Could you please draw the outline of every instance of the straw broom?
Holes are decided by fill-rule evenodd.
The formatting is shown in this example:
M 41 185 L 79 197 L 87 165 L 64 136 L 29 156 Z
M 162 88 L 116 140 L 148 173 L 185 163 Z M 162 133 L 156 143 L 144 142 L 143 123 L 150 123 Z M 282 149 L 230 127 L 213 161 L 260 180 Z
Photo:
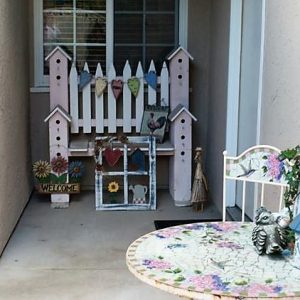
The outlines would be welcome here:
M 195 150 L 196 154 L 195 155 L 194 160 L 197 164 L 193 183 L 191 201 L 194 209 L 198 211 L 203 211 L 203 206 L 207 199 L 208 188 L 206 179 L 203 173 L 202 168 L 201 162 L 202 160 L 202 148 L 198 146 Z

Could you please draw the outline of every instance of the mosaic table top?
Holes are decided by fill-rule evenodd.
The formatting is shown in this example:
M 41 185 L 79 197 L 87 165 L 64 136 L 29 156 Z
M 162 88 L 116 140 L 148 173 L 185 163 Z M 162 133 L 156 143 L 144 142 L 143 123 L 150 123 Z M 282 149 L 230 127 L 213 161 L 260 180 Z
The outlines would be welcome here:
M 195 299 L 230 299 L 234 297 L 245 299 L 279 298 L 284 299 L 300 299 L 300 269 L 294 268 L 290 263 L 290 258 L 284 255 L 270 256 L 265 255 L 259 256 L 253 247 L 251 238 L 253 223 L 227 222 L 214 222 L 212 223 L 198 223 L 171 227 L 152 232 L 139 238 L 129 246 L 126 256 L 128 268 L 139 279 L 151 285 L 174 294 Z

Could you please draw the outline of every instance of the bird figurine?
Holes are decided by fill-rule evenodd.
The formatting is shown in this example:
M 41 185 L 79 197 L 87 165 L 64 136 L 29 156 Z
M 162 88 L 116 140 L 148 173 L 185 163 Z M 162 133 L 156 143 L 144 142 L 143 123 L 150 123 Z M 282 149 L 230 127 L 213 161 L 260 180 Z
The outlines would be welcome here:
M 281 227 L 276 221 L 274 215 L 264 207 L 257 208 L 255 220 L 256 225 L 253 230 L 252 235 L 252 240 L 255 247 L 259 255 L 266 253 L 266 254 L 281 253 L 287 245 L 287 232 L 286 228 Z
M 153 134 L 155 130 L 160 129 L 165 125 L 166 121 L 167 120 L 165 116 L 162 116 L 155 120 L 153 111 L 151 114 L 150 112 L 150 117 L 147 122 L 147 125 L 150 130 L 150 133 Z
M 257 172 L 257 170 L 252 168 L 251 165 L 251 161 L 250 159 L 249 164 L 247 169 L 244 165 L 240 164 L 240 166 L 242 169 L 244 173 L 237 176 L 238 177 L 248 177 L 252 175 L 256 170 Z

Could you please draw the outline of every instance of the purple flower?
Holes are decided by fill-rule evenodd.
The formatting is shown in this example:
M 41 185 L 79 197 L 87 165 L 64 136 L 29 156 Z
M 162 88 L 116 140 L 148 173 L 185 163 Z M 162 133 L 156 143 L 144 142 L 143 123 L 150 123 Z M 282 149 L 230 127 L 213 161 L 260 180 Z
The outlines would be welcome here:
M 173 266 L 170 263 L 162 261 L 163 260 L 150 260 L 146 259 L 144 260 L 143 261 L 143 265 L 147 267 L 149 269 L 169 269 Z
M 278 159 L 278 156 L 275 152 L 274 154 L 270 154 L 267 159 L 266 168 L 267 166 L 267 175 L 276 180 L 277 181 L 279 181 L 283 173 L 284 169 L 284 163 Z
M 236 243 L 227 241 L 221 241 L 223 242 L 218 242 L 217 245 L 219 248 L 228 248 L 233 250 L 234 249 L 241 249 L 245 248 Z

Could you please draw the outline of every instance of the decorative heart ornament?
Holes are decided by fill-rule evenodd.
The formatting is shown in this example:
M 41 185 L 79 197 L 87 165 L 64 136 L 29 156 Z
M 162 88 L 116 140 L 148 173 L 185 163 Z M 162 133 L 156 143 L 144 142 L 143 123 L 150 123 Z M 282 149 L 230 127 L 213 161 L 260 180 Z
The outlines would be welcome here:
M 128 87 L 132 94 L 136 97 L 137 97 L 139 90 L 140 85 L 140 81 L 137 77 L 133 77 L 129 79 L 128 78 L 127 84 L 128 82 Z
M 147 75 L 146 73 L 144 77 L 149 86 L 151 86 L 156 92 L 157 86 L 157 76 L 155 72 L 156 71 L 149 71 Z
M 117 100 L 120 96 L 122 92 L 123 84 L 124 83 L 120 80 L 112 80 L 111 85 L 112 90 L 115 98 Z
M 80 73 L 79 84 L 79 89 L 83 89 L 92 79 L 93 75 L 88 72 L 84 70 Z
M 110 148 L 106 148 L 104 151 L 104 155 L 107 162 L 110 167 L 113 167 L 118 161 L 122 155 L 122 153 L 120 149 L 116 149 L 114 150 Z
M 95 88 L 96 94 L 99 98 L 102 95 L 107 85 L 107 80 L 103 78 L 97 78 L 95 84 Z

